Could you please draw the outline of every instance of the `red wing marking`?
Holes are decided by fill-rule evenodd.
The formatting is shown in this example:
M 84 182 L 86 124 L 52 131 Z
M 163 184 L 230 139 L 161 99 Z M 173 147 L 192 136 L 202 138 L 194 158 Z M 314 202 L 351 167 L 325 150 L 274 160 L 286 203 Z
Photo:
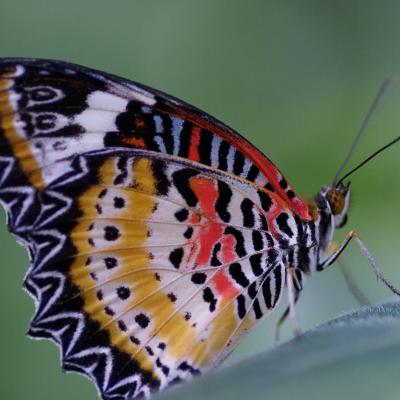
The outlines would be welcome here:
M 190 182 L 191 189 L 192 189 L 199 201 L 200 208 L 207 217 L 214 221 L 218 219 L 215 208 L 215 204 L 218 198 L 219 194 L 215 185 L 214 181 L 206 178 L 193 178 Z
M 218 197 L 218 192 L 213 181 L 205 178 L 193 178 L 190 182 L 191 189 L 192 189 L 199 201 L 199 206 L 202 211 L 210 220 L 210 223 L 205 224 L 200 230 L 199 235 L 199 241 L 198 245 L 199 251 L 195 261 L 195 265 L 208 265 L 211 258 L 213 246 L 219 241 L 223 235 L 223 226 L 219 223 L 211 222 L 217 220 L 217 216 L 215 208 L 215 203 Z
M 146 146 L 143 138 L 141 137 L 125 137 L 122 139 L 125 144 L 126 142 L 126 144 L 139 149 L 146 149 Z
M 200 161 L 200 157 L 198 151 L 198 147 L 200 143 L 200 137 L 201 129 L 198 127 L 194 127 L 192 131 L 192 134 L 190 140 L 189 155 L 189 159 L 199 162 Z
M 278 195 L 303 219 L 309 221 L 312 219 L 309 213 L 307 204 L 299 199 L 290 199 L 283 188 L 279 185 L 280 173 L 274 164 L 260 151 L 244 138 L 235 132 L 221 127 L 202 118 L 191 112 L 179 107 L 171 107 L 172 114 L 178 115 L 182 118 L 191 122 L 202 128 L 211 132 L 222 138 L 237 148 L 249 159 L 254 163 L 267 178 Z M 194 128 L 193 133 L 198 145 L 199 139 L 200 128 L 195 133 Z M 192 154 L 189 153 L 189 158 L 198 162 L 199 158 L 192 158 Z M 199 157 L 197 152 L 193 155 Z M 194 145 L 194 140 L 190 145 Z
M 223 234 L 223 228 L 221 224 L 214 223 L 210 223 L 203 227 L 202 227 L 199 233 L 199 243 L 198 245 L 200 249 L 195 262 L 196 265 L 208 265 L 211 258 L 212 250 L 214 246 L 221 238 Z
M 222 246 L 221 247 L 219 258 L 223 264 L 228 263 L 234 260 L 237 256 L 235 250 L 236 241 L 235 240 L 233 236 L 229 234 L 224 236 L 221 241 Z
M 237 258 L 235 251 L 235 238 L 231 235 L 224 235 L 224 226 L 220 223 L 210 222 L 201 228 L 199 235 L 199 250 L 195 261 L 195 265 L 200 266 L 209 264 L 212 256 L 213 249 L 216 243 L 220 242 L 223 244 L 221 250 L 221 258 L 223 263 L 229 263 Z M 199 205 L 204 214 L 212 221 L 218 220 L 218 218 L 215 207 L 219 194 L 214 181 L 204 178 L 194 178 L 189 182 L 192 189 L 199 201 Z M 239 294 L 239 290 L 235 286 L 224 270 L 220 270 L 212 279 L 212 281 L 218 294 L 229 300 L 235 297 Z
M 236 297 L 237 297 L 240 292 L 233 284 L 230 278 L 229 278 L 224 270 L 220 270 L 213 278 L 212 281 L 217 292 L 220 295 L 225 299 L 230 300 Z

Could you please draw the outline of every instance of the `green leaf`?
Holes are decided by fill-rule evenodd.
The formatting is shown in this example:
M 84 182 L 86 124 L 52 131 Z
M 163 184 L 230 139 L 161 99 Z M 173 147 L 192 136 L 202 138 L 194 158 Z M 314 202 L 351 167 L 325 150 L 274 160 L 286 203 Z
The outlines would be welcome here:
M 339 317 L 303 334 L 299 338 L 295 338 L 229 367 L 211 371 L 207 374 L 190 382 L 171 389 L 156 399 L 161 400 L 247 399 L 300 400 L 376 399 L 395 400 L 400 399 L 400 302 L 390 302 L 384 304 L 365 308 Z

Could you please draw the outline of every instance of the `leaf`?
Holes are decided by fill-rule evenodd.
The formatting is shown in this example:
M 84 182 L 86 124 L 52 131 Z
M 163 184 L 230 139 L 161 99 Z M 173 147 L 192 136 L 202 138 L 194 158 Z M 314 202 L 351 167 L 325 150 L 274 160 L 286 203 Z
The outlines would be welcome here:
M 336 318 L 287 342 L 283 343 L 234 365 L 216 370 L 190 382 L 171 389 L 157 398 L 159 400 L 206 400 L 242 399 L 305 400 L 370 399 L 399 400 L 400 393 L 400 302 L 390 302 L 366 308 Z

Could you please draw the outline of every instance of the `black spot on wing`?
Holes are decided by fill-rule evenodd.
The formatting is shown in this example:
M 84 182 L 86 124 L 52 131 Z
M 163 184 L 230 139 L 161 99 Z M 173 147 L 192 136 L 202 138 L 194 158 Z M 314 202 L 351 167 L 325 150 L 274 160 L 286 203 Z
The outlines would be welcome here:
M 218 197 L 215 204 L 215 208 L 218 215 L 223 222 L 229 223 L 231 219 L 231 216 L 228 210 L 228 206 L 231 200 L 232 196 L 232 191 L 229 186 L 224 182 L 218 180 Z
M 125 286 L 122 286 L 117 288 L 117 293 L 118 297 L 122 300 L 126 300 L 130 297 L 131 293 L 131 292 L 129 288 Z
M 310 261 L 310 257 L 309 253 L 310 249 L 304 246 L 299 246 L 297 249 L 297 264 L 300 269 L 305 272 L 309 272 L 310 268 L 309 269 Z
M 205 273 L 197 272 L 196 272 L 192 274 L 191 281 L 196 284 L 202 284 L 206 282 L 207 276 Z
M 269 182 L 267 182 L 264 186 L 264 188 L 268 190 L 268 191 L 275 192 L 275 190 L 271 183 Z
M 270 276 L 268 276 L 262 285 L 262 292 L 265 304 L 268 309 L 271 309 L 272 307 L 272 303 L 271 284 L 271 280 Z
M 211 266 L 219 266 L 223 264 L 219 261 L 218 254 L 222 247 L 220 242 L 218 242 L 213 246 L 212 257 L 210 263 Z
M 288 186 L 287 181 L 286 182 L 285 178 L 282 177 L 279 183 L 282 189 L 286 190 Z
M 237 263 L 233 263 L 229 265 L 229 272 L 234 281 L 243 287 L 247 287 L 250 283 L 248 279 L 242 270 L 241 264 Z
M 171 292 L 167 294 L 168 299 L 173 303 L 176 302 L 177 298 L 176 294 L 172 292 Z
M 123 320 L 119 320 L 118 322 L 118 326 L 120 330 L 124 332 L 127 331 L 127 327 L 124 321 Z
M 174 213 L 176 219 L 181 222 L 185 221 L 188 217 L 189 215 L 189 211 L 187 209 L 183 208 Z
M 190 140 L 192 133 L 191 129 L 192 125 L 191 123 L 185 120 L 183 122 L 182 129 L 180 137 L 180 144 L 178 154 L 178 156 L 185 158 L 188 158 L 190 145 Z
M 130 112 L 126 112 L 126 111 L 117 115 L 116 119 L 115 120 L 115 124 L 118 130 L 122 132 L 130 132 L 134 131 L 135 127 L 135 120 L 134 115 Z
M 118 229 L 114 226 L 106 226 L 104 229 L 104 239 L 107 241 L 115 241 L 120 237 L 120 233 Z
M 166 346 L 167 345 L 163 342 L 161 342 L 158 344 L 158 348 L 162 350 L 165 350 Z
M 118 266 L 118 262 L 116 258 L 112 257 L 106 257 L 105 259 L 104 257 L 104 262 L 107 269 L 112 269 Z
M 243 319 L 245 317 L 246 313 L 246 303 L 245 296 L 242 294 L 241 294 L 237 296 L 237 305 L 238 315 L 240 319 Z
M 123 183 L 127 176 L 127 158 L 125 157 L 120 157 L 117 162 L 117 167 L 119 171 L 119 172 L 115 178 L 114 179 L 114 183 L 115 185 L 119 185 Z
M 134 335 L 130 336 L 130 338 L 129 338 L 131 342 L 137 345 L 140 345 L 140 340 L 134 336 L 132 336 Z
M 108 189 L 104 189 L 99 193 L 98 198 L 102 198 L 105 197 L 108 191 Z
M 199 158 L 200 156 L 200 162 L 201 162 L 206 165 L 211 165 L 211 147 L 212 143 L 213 135 L 212 133 L 208 131 L 203 129 L 200 133 L 200 140 L 198 148 Z
M 220 169 L 224 171 L 227 171 L 228 168 L 227 159 L 230 147 L 229 143 L 224 140 L 223 139 L 219 148 L 218 157 L 219 170 Z
M 262 233 L 261 232 L 257 230 L 253 230 L 252 233 L 252 238 L 254 249 L 257 251 L 261 250 L 264 246 Z
M 192 227 L 190 225 L 186 230 L 183 235 L 185 238 L 190 239 L 193 235 L 194 231 Z
M 274 297 L 273 306 L 275 306 L 279 298 L 280 293 L 282 289 L 282 275 L 281 268 L 277 268 L 274 270 L 275 282 L 275 292 Z
M 183 258 L 184 252 L 182 248 L 176 248 L 170 253 L 169 258 L 170 261 L 176 269 L 179 269 L 181 263 Z
M 201 372 L 199 370 L 195 368 L 186 361 L 183 361 L 178 367 L 179 370 L 191 372 L 190 373 L 193 375 L 197 375 Z
M 267 251 L 267 258 L 268 262 L 270 265 L 274 265 L 278 257 L 278 251 L 275 249 L 272 248 Z
M 209 310 L 210 312 L 214 312 L 216 310 L 216 306 L 217 300 L 214 295 L 212 291 L 209 287 L 206 287 L 203 291 L 203 298 L 205 302 L 209 303 Z
M 243 235 L 240 231 L 235 228 L 231 226 L 227 226 L 229 227 L 226 227 L 224 232 L 225 236 L 230 234 L 234 236 L 236 243 L 235 250 L 239 257 L 244 257 L 247 253 L 245 247 L 245 243 Z
M 296 225 L 297 231 L 297 235 L 299 242 L 299 244 L 304 245 L 302 244 L 306 245 L 307 243 L 307 238 L 305 238 L 304 231 L 304 229 L 302 221 L 298 215 L 296 214 L 293 215 Z
M 233 167 L 233 173 L 238 176 L 241 176 L 243 169 L 245 160 L 244 156 L 241 152 L 237 151 L 235 153 Z
M 157 358 L 156 361 L 156 366 L 161 369 L 164 375 L 167 376 L 169 375 L 170 369 L 169 367 L 165 365 L 161 362 L 160 358 Z
M 243 226 L 246 227 L 250 228 L 254 227 L 255 221 L 254 217 L 253 210 L 254 203 L 249 199 L 246 198 L 241 202 L 240 207 L 243 218 Z
M 285 233 L 285 234 L 291 238 L 294 234 L 288 223 L 289 217 L 289 216 L 287 213 L 283 212 L 278 215 L 276 219 L 277 224 L 280 230 Z
M 257 295 L 257 282 L 255 281 L 251 284 L 249 285 L 248 290 L 248 294 L 251 299 L 254 299 Z
M 174 148 L 174 139 L 172 134 L 173 126 L 173 122 L 170 116 L 167 116 L 162 118 L 163 122 L 164 130 L 162 134 L 162 138 L 165 148 L 166 152 L 169 154 L 173 154 Z
M 187 168 L 183 168 L 173 173 L 173 181 L 177 189 L 183 198 L 186 202 L 188 206 L 193 207 L 197 205 L 198 201 L 197 197 L 193 191 L 190 186 L 190 179 L 198 175 L 197 171 Z
M 124 208 L 125 204 L 125 199 L 121 197 L 116 196 L 113 200 L 114 200 L 114 208 L 119 209 Z
M 262 318 L 263 314 L 261 310 L 261 309 L 258 298 L 257 300 L 256 298 L 253 303 L 253 309 L 255 314 L 255 318 L 258 319 Z
M 144 313 L 140 313 L 136 315 L 135 318 L 136 323 L 142 328 L 144 329 L 145 328 L 149 325 L 150 321 L 150 320 Z
M 252 164 L 246 177 L 246 179 L 252 182 L 254 182 L 258 176 L 259 172 L 258 166 L 257 168 L 254 164 Z
M 145 348 L 147 352 L 150 356 L 154 356 L 154 353 L 151 347 L 149 346 L 145 346 Z
M 114 316 L 115 314 L 115 313 L 109 306 L 105 306 L 104 309 L 105 313 L 110 316 Z
M 271 198 L 266 192 L 259 190 L 258 193 L 262 209 L 266 212 L 268 212 L 273 204 L 273 202 Z
M 167 195 L 169 189 L 170 183 L 166 175 L 165 171 L 166 167 L 166 163 L 162 160 L 160 160 L 156 159 L 152 161 L 152 169 L 153 173 L 156 183 L 156 189 L 158 194 L 163 195 Z
M 269 230 L 268 222 L 266 217 L 264 216 L 266 215 L 261 215 L 259 214 L 260 217 L 261 229 L 266 232 Z
M 289 199 L 292 199 L 296 197 L 295 193 L 291 190 L 289 188 L 286 193 Z
M 262 256 L 259 252 L 258 254 L 255 254 L 251 255 L 249 259 L 253 274 L 256 276 L 259 276 L 264 272 L 262 266 Z

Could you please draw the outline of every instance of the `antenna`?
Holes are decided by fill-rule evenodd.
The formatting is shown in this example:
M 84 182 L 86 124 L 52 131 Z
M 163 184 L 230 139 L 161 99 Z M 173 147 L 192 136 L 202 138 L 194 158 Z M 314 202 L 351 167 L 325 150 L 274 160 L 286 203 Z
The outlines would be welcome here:
M 375 152 L 362 162 L 351 170 L 351 171 L 347 173 L 337 182 L 336 186 L 340 184 L 345 179 L 364 165 L 371 160 L 380 153 L 400 140 L 400 136 L 399 136 Z
M 369 109 L 366 115 L 360 128 L 354 138 L 350 148 L 345 158 L 337 171 L 333 180 L 332 186 L 337 186 L 338 182 L 338 178 L 347 164 L 351 157 L 362 135 L 366 129 L 371 118 L 374 112 L 377 108 L 380 102 L 386 93 L 388 88 L 392 81 L 387 77 L 382 84 Z M 342 178 L 340 181 L 344 180 Z M 383 149 L 379 150 L 382 151 Z

